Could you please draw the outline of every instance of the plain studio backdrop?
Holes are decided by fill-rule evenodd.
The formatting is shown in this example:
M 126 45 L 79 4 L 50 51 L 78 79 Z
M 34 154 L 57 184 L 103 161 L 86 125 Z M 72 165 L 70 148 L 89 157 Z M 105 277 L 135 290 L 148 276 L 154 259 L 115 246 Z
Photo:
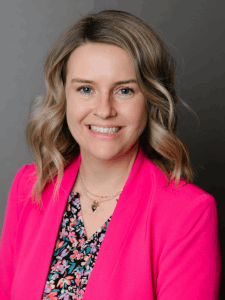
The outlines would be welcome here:
M 150 25 L 164 38 L 178 63 L 177 74 L 177 86 L 180 96 L 198 115 L 200 122 L 186 109 L 180 108 L 179 136 L 188 145 L 196 174 L 195 183 L 214 196 L 217 202 L 220 219 L 220 228 L 222 255 L 225 251 L 224 222 L 225 180 L 225 156 L 224 119 L 225 111 L 224 100 L 225 90 L 224 86 L 225 78 L 224 74 L 225 60 L 225 38 L 224 34 L 225 20 L 225 2 L 221 0 L 144 0 L 125 1 L 105 0 L 41 0 L 7 0 L 0 3 L 0 152 L 0 174 L 1 178 L 0 183 L 1 202 L 0 215 L 0 230 L 2 226 L 8 193 L 14 177 L 19 168 L 26 163 L 32 163 L 32 158 L 26 144 L 24 132 L 28 118 L 30 104 L 34 98 L 45 93 L 45 85 L 42 73 L 45 56 L 58 37 L 67 27 L 81 16 L 91 12 L 97 12 L 104 9 L 112 9 L 128 11 L 143 19 Z M 221 299 L 225 299 L 225 292 L 221 290 Z

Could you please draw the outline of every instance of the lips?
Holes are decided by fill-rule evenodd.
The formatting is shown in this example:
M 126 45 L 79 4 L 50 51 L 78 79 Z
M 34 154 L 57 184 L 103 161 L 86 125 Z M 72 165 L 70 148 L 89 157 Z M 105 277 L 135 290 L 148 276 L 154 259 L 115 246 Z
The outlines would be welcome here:
M 110 135 L 111 134 L 115 134 L 123 128 L 121 127 L 118 126 L 117 128 L 115 125 L 114 129 L 115 127 L 115 133 L 114 130 L 111 128 L 113 127 L 101 127 L 103 128 L 99 130 L 101 131 L 97 130 L 94 129 L 98 129 L 93 125 L 90 125 L 88 126 L 87 126 L 89 130 L 91 130 L 93 132 L 102 134 L 106 134 L 107 133 L 108 135 L 110 131 Z M 109 132 L 105 132 L 105 129 L 108 129 L 109 131 Z M 111 131 L 113 130 L 113 132 Z
M 109 133 L 111 134 L 102 132 L 96 132 L 91 130 L 87 124 L 86 126 L 89 132 L 94 138 L 103 139 L 113 139 L 115 138 L 123 131 L 124 127 L 120 127 L 122 128 L 120 129 L 114 133 Z
M 105 127 L 94 125 L 87 125 L 88 128 L 90 128 L 88 129 L 92 131 L 91 126 L 93 126 L 105 128 L 113 128 L 111 127 L 120 128 L 116 131 L 118 132 L 123 128 L 119 126 L 114 126 L 110 127 L 106 126 L 108 127 L 104 126 Z

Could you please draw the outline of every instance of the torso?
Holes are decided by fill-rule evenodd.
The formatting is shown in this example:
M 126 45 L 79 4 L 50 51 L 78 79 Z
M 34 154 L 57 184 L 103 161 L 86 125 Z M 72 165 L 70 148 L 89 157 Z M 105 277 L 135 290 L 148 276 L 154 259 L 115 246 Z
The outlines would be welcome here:
M 79 172 L 73 187 L 72 192 L 77 193 L 79 193 L 80 197 L 81 208 L 83 221 L 87 238 L 88 239 L 106 222 L 111 215 L 112 215 L 117 203 L 116 199 L 118 199 L 118 196 L 113 199 L 112 199 L 101 204 L 100 203 L 99 209 L 97 209 L 94 213 L 91 208 L 92 202 L 86 195 L 85 197 L 80 181 L 80 179 Z M 91 196 L 90 194 L 90 198 L 92 198 Z

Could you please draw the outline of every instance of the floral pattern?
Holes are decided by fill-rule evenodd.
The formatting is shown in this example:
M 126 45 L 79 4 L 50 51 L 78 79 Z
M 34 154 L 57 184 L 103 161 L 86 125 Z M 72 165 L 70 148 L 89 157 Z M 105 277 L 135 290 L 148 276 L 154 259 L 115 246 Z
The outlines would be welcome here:
M 99 251 L 101 244 L 103 240 L 109 223 L 111 219 L 111 216 L 88 240 L 85 232 L 80 203 L 79 194 L 71 192 L 64 212 L 55 246 L 43 295 L 42 300 L 51 300 L 60 299 L 67 300 L 71 299 L 82 300 L 85 289 Z

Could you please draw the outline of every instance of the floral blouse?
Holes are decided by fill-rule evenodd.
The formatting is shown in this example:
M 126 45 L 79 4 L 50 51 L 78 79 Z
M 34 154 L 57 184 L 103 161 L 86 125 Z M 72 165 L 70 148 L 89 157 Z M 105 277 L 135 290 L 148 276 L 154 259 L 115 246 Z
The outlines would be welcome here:
M 65 300 L 74 299 L 81 300 L 83 296 L 89 278 L 99 251 L 101 244 L 103 240 L 109 223 L 111 219 L 111 215 L 109 218 L 89 239 L 87 239 L 82 218 L 80 201 L 79 197 L 79 193 L 74 194 L 72 191 L 68 199 L 59 230 L 57 239 L 51 262 L 43 295 L 42 300 L 64 299 Z

